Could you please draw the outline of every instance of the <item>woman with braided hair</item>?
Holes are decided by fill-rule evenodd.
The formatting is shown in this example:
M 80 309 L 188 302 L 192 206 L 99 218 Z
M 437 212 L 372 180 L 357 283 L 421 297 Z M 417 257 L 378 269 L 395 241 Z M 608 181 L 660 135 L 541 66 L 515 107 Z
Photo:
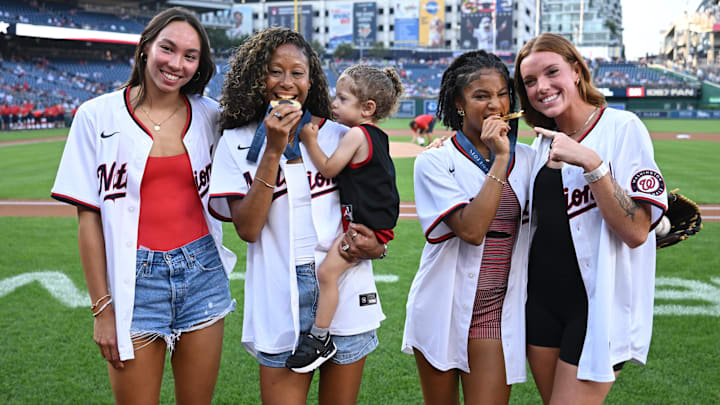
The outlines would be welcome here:
M 471 51 L 458 57 L 443 74 L 438 102 L 438 118 L 457 133 L 441 146 L 422 153 L 416 159 L 414 177 L 418 216 L 427 240 L 418 270 L 409 294 L 402 350 L 415 356 L 426 404 L 458 404 L 460 381 L 466 403 L 505 403 L 509 401 L 511 384 L 525 381 L 524 322 L 524 300 L 518 285 L 523 285 L 523 263 L 527 249 L 526 226 L 521 226 L 521 217 L 527 197 L 531 148 L 517 143 L 517 120 L 506 121 L 503 116 L 514 109 L 514 89 L 507 67 L 497 56 L 483 51 Z
M 344 272 L 338 283 L 338 308 L 330 326 L 337 353 L 320 367 L 319 404 L 354 404 L 357 400 L 366 356 L 378 346 L 376 331 L 384 317 L 378 298 L 370 260 L 361 260 L 382 257 L 385 249 L 371 229 L 364 225 L 354 224 L 343 235 L 338 182 L 333 178 L 325 177 L 312 161 L 306 145 L 299 138 L 300 129 L 309 124 L 317 134 L 316 144 L 329 155 L 337 148 L 349 128 L 328 120 L 331 108 L 327 82 L 317 55 L 301 35 L 289 29 L 274 27 L 266 29 L 244 43 L 236 52 L 226 78 L 220 103 L 222 107 L 221 125 L 224 130 L 215 154 L 210 184 L 210 211 L 219 219 L 232 221 L 239 237 L 248 243 L 242 344 L 259 361 L 261 399 L 265 404 L 305 404 L 314 373 L 296 373 L 285 366 L 300 337 L 310 332 L 317 310 L 318 284 L 315 264 L 321 263 L 333 245 L 344 260 L 359 263 Z M 342 242 L 333 244 L 342 235 Z

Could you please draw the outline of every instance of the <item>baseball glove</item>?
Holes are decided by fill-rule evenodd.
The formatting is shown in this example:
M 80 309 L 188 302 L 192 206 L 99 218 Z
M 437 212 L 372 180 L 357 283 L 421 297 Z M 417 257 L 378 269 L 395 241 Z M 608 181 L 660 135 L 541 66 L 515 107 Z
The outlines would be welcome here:
M 656 247 L 658 249 L 673 245 L 684 240 L 702 230 L 702 222 L 700 210 L 697 204 L 683 195 L 676 192 L 678 190 L 668 191 L 668 208 L 666 215 L 670 222 L 670 231 L 663 237 L 656 236 Z

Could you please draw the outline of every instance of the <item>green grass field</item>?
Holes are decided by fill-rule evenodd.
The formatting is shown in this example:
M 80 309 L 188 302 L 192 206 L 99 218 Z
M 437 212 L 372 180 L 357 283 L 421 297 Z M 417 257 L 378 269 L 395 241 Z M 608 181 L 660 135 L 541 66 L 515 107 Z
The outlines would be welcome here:
M 92 319 L 77 251 L 77 221 L 73 218 L 0 218 L 0 304 L 0 404 L 107 404 L 113 401 L 105 365 L 92 339 Z M 720 404 L 720 362 L 720 284 L 718 247 L 720 243 L 720 223 L 705 223 L 703 231 L 685 242 L 659 251 L 657 257 L 656 306 L 652 344 L 647 367 L 627 364 L 605 403 L 612 404 Z M 424 241 L 418 221 L 404 220 L 399 222 L 387 260 L 375 262 L 375 275 L 396 275 L 399 281 L 377 283 L 386 318 L 378 332 L 381 346 L 368 357 L 359 399 L 359 404 L 422 404 L 422 398 L 413 357 L 400 352 L 407 295 L 418 264 Z M 259 404 L 258 364 L 240 345 L 242 319 L 243 281 L 237 276 L 245 271 L 245 246 L 234 233 L 232 226 L 225 224 L 225 244 L 239 254 L 239 260 L 230 284 L 233 296 L 239 301 L 238 310 L 227 318 L 223 356 L 214 404 Z M 719 203 L 720 197 L 716 179 L 720 142 L 686 141 L 654 141 L 656 157 L 669 188 L 678 188 L 699 203 Z M 0 199 L 48 199 L 64 141 L 0 147 Z M 412 201 L 412 158 L 395 159 L 402 201 Z M 528 383 L 513 386 L 511 404 L 537 404 L 541 401 L 528 373 Z M 173 403 L 172 374 L 167 361 L 161 404 Z M 307 403 L 317 403 L 317 378 Z
M 54 129 L 25 130 L 19 131 L 8 131 L 0 132 L 0 142 L 9 141 L 45 138 L 62 136 L 66 136 L 68 132 L 68 128 L 58 128 Z
M 104 364 L 92 339 L 92 316 L 85 304 L 73 308 L 55 297 L 85 294 L 85 287 L 77 253 L 76 222 L 74 218 L 0 218 L 0 242 L 4 247 L 0 260 L 0 353 L 0 403 L 13 404 L 59 403 L 106 404 L 112 397 Z M 699 235 L 678 245 L 658 252 L 658 278 L 678 277 L 702 283 L 704 291 L 686 300 L 658 299 L 656 305 L 685 305 L 715 308 L 715 316 L 656 315 L 652 346 L 647 367 L 627 364 L 607 399 L 607 404 L 714 404 L 720 401 L 717 383 L 720 379 L 720 347 L 717 343 L 720 338 L 720 293 L 720 279 L 709 271 L 720 267 L 720 261 L 715 251 L 720 242 L 720 224 L 710 222 Z M 398 275 L 397 283 L 377 283 L 386 318 L 378 332 L 380 343 L 379 349 L 368 357 L 360 395 L 360 404 L 421 404 L 422 400 L 414 359 L 400 352 L 407 294 L 419 262 L 420 254 L 424 241 L 417 221 L 400 221 L 388 258 L 374 264 L 377 275 Z M 231 283 L 232 294 L 239 302 L 238 310 L 227 318 L 223 357 L 214 404 L 259 404 L 258 364 L 240 346 L 242 318 L 243 280 L 233 279 Z M 68 278 L 69 286 L 50 282 L 45 286 L 38 282 L 29 283 L 9 292 L 7 279 L 32 272 L 59 272 Z M 516 385 L 513 389 L 511 404 L 538 404 L 539 397 L 531 380 L 527 383 Z M 240 255 L 235 273 L 244 272 L 244 246 L 234 234 L 231 226 L 225 226 L 226 245 Z M 161 404 L 173 403 L 171 370 L 166 367 Z M 316 386 L 314 386 L 308 403 L 317 403 Z M 55 285 L 54 295 L 47 290 Z M 55 273 L 55 279 L 65 278 Z
M 642 119 L 650 132 L 671 132 L 688 134 L 699 133 L 708 133 L 717 134 L 720 138 L 720 120 L 699 120 L 679 119 L 675 120 L 667 119 Z M 0 132 L 0 142 L 5 141 L 63 136 L 67 134 L 68 129 L 46 129 L 42 130 L 10 131 Z M 409 129 L 409 118 L 392 118 L 380 122 L 380 127 L 386 129 Z M 522 120 L 520 120 L 519 130 L 528 130 L 531 128 Z M 439 122 L 435 128 L 439 129 L 443 126 Z M 394 142 L 399 139 L 393 138 Z M 411 140 L 408 136 L 407 141 Z
M 714 176 L 720 172 L 716 159 L 720 154 L 720 142 L 704 141 L 657 140 L 653 142 L 657 161 L 670 189 L 676 188 L 698 203 L 720 203 L 720 188 L 711 185 L 718 184 Z M 0 172 L 4 174 L 0 179 L 0 199 L 48 199 L 64 144 L 61 140 L 34 144 L 25 144 L 0 147 Z M 414 201 L 412 174 L 414 158 L 395 158 L 398 187 L 402 201 Z M 531 138 L 521 138 L 521 142 L 529 143 Z

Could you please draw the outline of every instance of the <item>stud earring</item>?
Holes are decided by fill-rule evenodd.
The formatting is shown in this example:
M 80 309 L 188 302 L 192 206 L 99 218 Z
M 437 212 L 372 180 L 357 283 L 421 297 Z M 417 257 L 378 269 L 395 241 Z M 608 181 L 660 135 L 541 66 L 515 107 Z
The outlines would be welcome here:
M 143 62 L 147 62 L 147 55 L 145 55 L 145 54 L 141 52 L 140 54 L 140 58 Z
M 464 117 L 465 115 L 465 114 L 464 110 L 458 109 L 457 112 L 460 117 Z

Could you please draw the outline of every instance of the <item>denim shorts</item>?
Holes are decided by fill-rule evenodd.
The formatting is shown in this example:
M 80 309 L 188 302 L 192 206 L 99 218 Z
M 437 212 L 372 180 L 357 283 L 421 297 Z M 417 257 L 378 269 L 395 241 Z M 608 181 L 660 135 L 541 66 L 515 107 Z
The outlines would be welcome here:
M 171 351 L 180 334 L 204 328 L 211 325 L 224 317 L 235 309 L 235 301 L 231 298 L 228 280 L 212 236 L 208 234 L 179 248 L 167 251 L 136 250 L 136 279 L 133 316 L 130 330 L 136 349 L 158 338 L 164 339 Z
M 311 328 L 316 315 L 319 290 L 315 268 L 315 263 L 296 266 L 299 302 L 300 329 L 306 334 Z M 341 365 L 354 363 L 371 353 L 378 345 L 376 330 L 373 330 L 350 336 L 332 336 L 333 341 L 337 347 L 337 352 L 329 361 Z M 264 366 L 278 368 L 285 367 L 285 362 L 292 352 L 288 351 L 279 354 L 257 353 L 258 362 Z

